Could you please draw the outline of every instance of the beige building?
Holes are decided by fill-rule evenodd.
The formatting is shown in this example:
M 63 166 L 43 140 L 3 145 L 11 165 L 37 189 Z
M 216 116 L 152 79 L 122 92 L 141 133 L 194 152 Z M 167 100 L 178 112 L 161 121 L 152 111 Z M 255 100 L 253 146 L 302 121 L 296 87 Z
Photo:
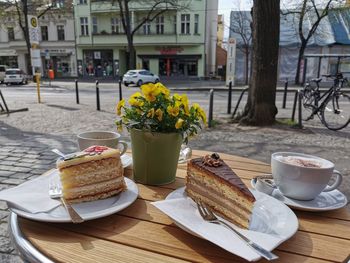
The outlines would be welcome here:
M 218 15 L 217 28 L 217 45 L 220 47 L 222 47 L 224 36 L 224 19 L 223 14 L 219 14 L 221 15 Z

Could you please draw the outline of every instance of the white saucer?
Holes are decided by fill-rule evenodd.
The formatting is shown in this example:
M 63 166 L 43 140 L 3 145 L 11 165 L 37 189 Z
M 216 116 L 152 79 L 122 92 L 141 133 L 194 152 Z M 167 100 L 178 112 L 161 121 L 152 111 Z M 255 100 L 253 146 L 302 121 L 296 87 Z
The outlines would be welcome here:
M 291 207 L 298 210 L 318 212 L 324 211 L 328 211 L 338 209 L 344 207 L 347 203 L 347 199 L 345 195 L 339 191 L 335 190 L 328 192 L 323 192 L 314 199 L 309 201 L 303 201 L 290 198 L 284 196 L 277 188 L 272 192 L 271 196 Z M 252 186 L 255 190 L 256 179 L 256 177 L 250 181 Z
M 127 154 L 123 154 L 121 157 L 121 160 L 123 168 L 125 168 L 131 165 L 132 163 L 132 158 L 131 156 Z

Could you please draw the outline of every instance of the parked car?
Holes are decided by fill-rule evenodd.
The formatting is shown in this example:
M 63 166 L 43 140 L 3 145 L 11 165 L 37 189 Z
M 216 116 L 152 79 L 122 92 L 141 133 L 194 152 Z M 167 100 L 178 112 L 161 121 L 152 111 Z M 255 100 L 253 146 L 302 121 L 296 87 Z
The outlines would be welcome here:
M 9 68 L 11 69 L 7 69 L 5 73 L 4 83 L 7 85 L 12 84 L 27 84 L 28 82 L 28 77 L 21 69 L 15 68 Z
M 123 82 L 125 86 L 127 86 L 131 84 L 136 84 L 137 86 L 141 86 L 142 84 L 149 83 L 155 83 L 159 82 L 159 76 L 156 75 L 147 70 L 142 69 L 140 70 L 129 70 L 123 77 Z
M 6 65 L 0 65 L 0 84 L 2 84 L 4 82 L 5 74 L 7 67 Z

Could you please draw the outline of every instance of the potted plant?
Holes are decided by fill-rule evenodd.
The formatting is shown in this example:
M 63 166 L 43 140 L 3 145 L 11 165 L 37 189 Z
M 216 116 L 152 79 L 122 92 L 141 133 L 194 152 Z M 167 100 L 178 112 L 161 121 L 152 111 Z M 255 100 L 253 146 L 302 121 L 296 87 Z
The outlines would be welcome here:
M 149 83 L 141 86 L 141 92 L 137 92 L 130 96 L 127 107 L 124 99 L 119 102 L 117 106 L 117 114 L 121 118 L 116 121 L 119 131 L 125 125 L 130 133 L 132 149 L 134 178 L 138 182 L 153 185 L 160 185 L 173 182 L 175 178 L 180 149 L 183 142 L 187 143 L 189 138 L 197 134 L 198 130 L 206 123 L 206 115 L 203 109 L 196 103 L 190 105 L 186 94 L 181 95 L 177 94 L 171 95 L 168 89 L 160 83 L 155 84 Z

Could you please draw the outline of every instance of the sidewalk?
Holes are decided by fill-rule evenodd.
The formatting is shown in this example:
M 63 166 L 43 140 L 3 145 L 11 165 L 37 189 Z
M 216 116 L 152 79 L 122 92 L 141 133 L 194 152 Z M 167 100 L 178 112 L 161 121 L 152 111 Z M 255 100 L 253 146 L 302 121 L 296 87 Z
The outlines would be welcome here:
M 73 104 L 65 100 L 59 100 L 53 96 L 47 97 L 44 104 L 39 104 L 19 101 L 12 96 L 8 101 L 12 108 L 29 107 L 29 111 L 16 113 L 6 116 L 0 116 L 0 190 L 15 186 L 38 176 L 47 170 L 55 167 L 56 156 L 50 150 L 55 147 L 67 153 L 76 150 L 76 133 L 88 130 L 115 130 L 114 121 L 115 117 L 114 108 L 114 99 L 106 100 L 102 111 L 97 111 L 88 103 L 95 100 L 92 95 L 86 94 L 90 99 L 83 104 Z M 206 129 L 189 143 L 191 148 L 233 154 L 260 160 L 269 163 L 271 153 L 278 151 L 292 151 L 313 154 L 333 161 L 338 169 L 344 174 L 344 180 L 340 188 L 350 200 L 350 152 L 349 148 L 350 142 L 350 129 L 337 132 L 332 132 L 321 126 L 303 130 L 297 130 L 279 125 L 261 128 L 255 127 L 247 127 L 225 123 L 224 114 L 218 114 L 225 112 L 225 106 L 216 108 L 216 120 L 222 123 L 210 129 Z M 0 201 L 0 262 L 21 262 L 15 253 L 7 236 L 7 217 L 9 213 L 5 203 Z M 124 130 L 122 139 L 129 140 L 128 134 Z

